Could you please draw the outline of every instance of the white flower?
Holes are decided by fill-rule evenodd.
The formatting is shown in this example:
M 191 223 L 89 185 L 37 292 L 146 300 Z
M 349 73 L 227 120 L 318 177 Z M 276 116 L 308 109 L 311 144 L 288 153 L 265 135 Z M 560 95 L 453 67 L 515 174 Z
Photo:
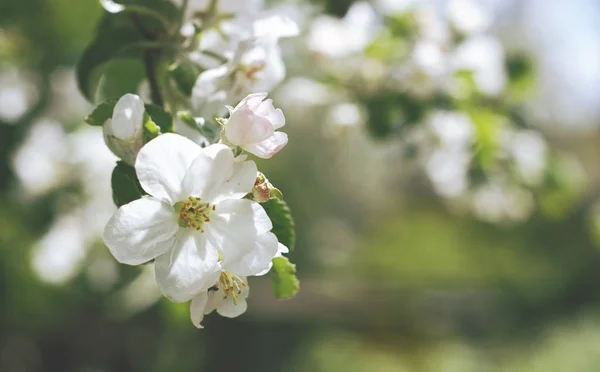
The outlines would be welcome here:
M 287 17 L 271 14 L 266 14 L 251 23 L 240 21 L 233 32 L 234 48 L 229 61 L 225 64 L 206 70 L 199 75 L 194 87 L 191 100 L 195 113 L 208 118 L 223 115 L 224 104 L 235 104 L 248 94 L 270 90 L 285 78 L 285 68 L 278 42 L 279 38 L 295 36 L 299 33 L 298 25 Z
M 287 144 L 288 140 L 287 134 L 275 131 L 285 125 L 285 118 L 280 108 L 275 110 L 271 99 L 264 101 L 268 93 L 256 93 L 249 95 L 245 98 L 234 108 L 230 110 L 230 116 L 224 130 L 225 135 L 228 142 L 245 150 L 259 157 L 267 159 L 271 157 L 278 152 Z
M 204 328 L 201 324 L 205 314 L 207 315 L 216 310 L 218 314 L 225 317 L 234 318 L 244 313 L 247 308 L 247 304 L 246 300 L 249 294 L 249 287 L 245 277 L 238 277 L 229 273 L 221 273 L 217 284 L 207 290 L 200 293 L 193 298 L 190 307 L 190 315 L 192 323 L 198 328 Z
M 329 16 L 321 16 L 315 19 L 311 26 L 307 39 L 307 43 L 310 49 L 329 58 L 343 58 L 355 53 L 362 51 L 373 39 L 376 35 L 380 26 L 380 22 L 376 13 L 372 6 L 368 3 L 364 2 L 359 2 L 352 5 L 345 16 L 341 19 Z
M 225 317 L 234 318 L 244 313 L 247 308 L 246 300 L 249 294 L 249 287 L 246 277 L 239 277 L 233 274 L 224 271 L 220 273 L 219 280 L 211 287 L 207 290 L 199 293 L 192 299 L 190 306 L 190 314 L 192 323 L 198 328 L 204 328 L 201 324 L 205 314 L 207 315 L 216 310 L 218 314 Z M 276 257 L 281 257 L 283 253 L 288 253 L 289 249 L 279 242 Z M 272 266 L 272 262 L 270 262 L 268 267 L 261 272 L 256 274 L 256 276 L 264 275 L 268 273 Z
M 255 275 L 264 271 L 278 251 L 277 237 L 271 233 L 272 223 L 264 210 L 259 204 L 243 198 L 253 187 L 257 174 L 255 162 L 235 160 L 231 148 L 218 144 L 202 148 L 188 139 L 177 134 L 163 134 L 145 145 L 139 152 L 135 167 L 141 186 L 150 196 L 139 199 L 121 207 L 108 223 L 104 235 L 105 242 L 113 255 L 119 262 L 132 265 L 138 265 L 154 259 L 158 285 L 164 295 L 175 302 L 185 302 L 214 285 L 223 271 L 239 276 Z
M 107 120 L 103 126 L 104 137 L 106 144 L 113 153 L 129 164 L 133 165 L 138 152 L 143 145 L 143 125 L 145 110 L 144 104 L 142 100 L 139 96 L 132 94 L 127 94 L 120 98 L 114 108 L 112 118 Z

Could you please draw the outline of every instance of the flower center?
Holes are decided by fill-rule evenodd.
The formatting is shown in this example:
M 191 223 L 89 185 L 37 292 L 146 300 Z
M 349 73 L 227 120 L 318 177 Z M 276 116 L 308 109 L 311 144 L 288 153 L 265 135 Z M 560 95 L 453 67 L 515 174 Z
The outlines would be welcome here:
M 208 203 L 202 203 L 200 197 L 192 197 L 190 196 L 187 201 L 183 201 L 177 202 L 174 206 L 175 211 L 179 213 L 179 217 L 178 222 L 179 226 L 186 228 L 192 228 L 198 231 L 204 232 L 203 226 L 206 222 L 210 222 L 210 217 L 209 219 L 210 212 L 215 210 L 215 206 Z
M 238 305 L 236 304 L 239 296 L 242 292 L 243 287 L 247 286 L 244 280 L 237 276 L 228 272 L 221 272 L 219 280 L 218 287 L 222 289 L 224 293 L 224 298 L 225 300 L 228 296 L 232 296 L 234 304 Z

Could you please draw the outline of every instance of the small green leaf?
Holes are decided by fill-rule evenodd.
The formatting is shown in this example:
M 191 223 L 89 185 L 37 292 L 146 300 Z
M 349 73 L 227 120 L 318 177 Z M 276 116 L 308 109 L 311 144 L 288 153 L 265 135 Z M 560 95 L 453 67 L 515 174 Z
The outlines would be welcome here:
M 197 77 L 201 74 L 201 70 L 198 66 L 191 62 L 181 62 L 169 71 L 170 76 L 173 78 L 176 84 L 180 91 L 186 95 L 187 97 L 191 96 Z
M 101 67 L 101 76 L 98 82 L 94 97 L 94 100 L 98 102 L 117 99 L 128 93 L 137 94 L 141 83 L 146 78 L 146 74 L 143 63 L 138 59 L 126 58 L 128 59 L 118 59 L 109 61 Z
M 283 193 L 278 189 L 274 187 L 270 190 L 270 198 L 273 198 L 278 199 L 281 201 L 283 201 Z
M 300 283 L 296 276 L 296 266 L 290 262 L 287 257 L 278 257 L 273 259 L 273 266 L 268 275 L 271 277 L 274 294 L 277 299 L 288 299 L 294 297 L 298 292 L 300 288 Z
M 144 131 L 144 143 L 146 143 L 159 136 L 161 133 L 160 127 L 154 122 L 148 114 L 148 112 L 144 113 L 143 125 Z
M 92 113 L 85 118 L 85 122 L 93 126 L 102 126 L 106 121 L 112 117 L 114 108 L 117 102 L 117 101 L 112 100 L 110 101 L 104 102 L 97 106 Z
M 139 182 L 134 168 L 126 163 L 119 161 L 113 171 L 111 179 L 114 203 L 119 207 L 140 198 L 145 194 L 142 189 Z
M 290 210 L 286 202 L 277 198 L 273 198 L 268 201 L 261 204 L 266 211 L 273 224 L 272 232 L 276 235 L 280 243 L 281 243 L 290 249 L 291 252 L 294 248 L 295 242 L 295 227 Z
M 173 118 L 170 113 L 166 112 L 163 108 L 157 105 L 151 104 L 146 104 L 145 109 L 147 113 L 155 124 L 160 128 L 160 133 L 169 133 L 173 132 Z

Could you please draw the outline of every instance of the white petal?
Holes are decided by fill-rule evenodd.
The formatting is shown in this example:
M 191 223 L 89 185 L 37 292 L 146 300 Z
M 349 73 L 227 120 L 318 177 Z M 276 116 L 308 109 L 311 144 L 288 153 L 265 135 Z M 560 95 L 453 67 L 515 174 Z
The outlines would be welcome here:
M 283 254 L 285 254 L 289 253 L 289 248 L 281 243 L 278 243 L 278 251 L 276 257 L 282 257 Z
M 204 310 L 208 301 L 208 296 L 207 292 L 201 292 L 193 298 L 190 305 L 190 317 L 193 324 L 198 328 L 204 328 L 201 324 L 204 317 Z
M 257 236 L 252 239 L 248 238 L 237 247 L 238 252 L 243 253 L 230 259 L 223 254 L 224 258 L 221 263 L 224 270 L 235 274 L 239 276 L 254 276 L 262 274 L 270 268 L 272 259 L 277 255 L 278 247 L 278 242 L 276 236 L 270 232 Z
M 290 18 L 276 13 L 267 13 L 265 16 L 254 22 L 253 26 L 255 37 L 271 37 L 276 38 L 297 36 L 300 30 L 296 22 Z
M 199 76 L 196 81 L 192 91 L 191 102 L 195 113 L 210 119 L 220 115 L 226 112 L 224 105 L 227 102 L 228 96 L 227 92 L 230 87 L 229 76 L 232 72 L 226 64 L 218 67 L 204 71 Z
M 229 198 L 241 198 L 251 191 L 254 185 L 257 174 L 256 166 L 254 162 L 236 162 L 233 157 L 233 153 L 231 149 L 224 145 L 217 144 L 209 146 L 203 150 L 200 156 L 192 163 L 184 180 L 184 190 L 187 195 L 200 197 L 204 201 L 211 203 L 217 203 L 222 200 Z
M 256 164 L 252 161 L 243 161 L 239 162 L 235 161 L 233 167 L 233 172 L 231 177 L 227 178 L 221 186 L 217 189 L 215 195 L 211 198 L 215 204 L 227 199 L 240 199 L 250 192 L 254 186 L 258 172 Z
M 274 132 L 274 128 L 268 119 L 264 117 L 255 114 L 249 106 L 245 106 L 234 110 L 225 127 L 225 134 L 228 141 L 237 146 L 243 146 L 248 144 L 252 144 L 260 142 L 272 136 Z
M 278 243 L 278 249 L 276 254 L 274 258 L 281 257 L 282 257 L 285 252 L 285 254 L 289 253 L 289 248 L 284 245 L 280 243 Z M 258 272 L 255 276 L 262 276 L 268 273 L 272 267 L 272 260 L 263 271 Z
M 220 274 L 220 267 L 217 249 L 209 244 L 206 235 L 187 229 L 181 229 L 173 248 L 170 252 L 159 257 L 155 261 L 156 277 L 159 287 L 164 295 L 172 301 L 177 302 L 184 302 L 190 300 L 198 293 L 206 290 L 216 283 Z
M 202 148 L 190 140 L 182 136 L 175 134 L 168 133 L 159 136 L 148 143 L 143 147 L 138 154 L 135 166 L 140 183 L 144 190 L 151 195 L 169 202 L 171 205 L 188 197 L 190 195 L 182 195 L 182 184 L 188 168 L 194 160 L 201 152 Z
M 275 130 L 280 128 L 285 125 L 285 118 L 281 109 L 275 109 L 271 99 L 267 99 L 259 105 L 255 111 L 256 114 L 265 117 L 271 124 Z
M 232 318 L 239 316 L 244 313 L 247 309 L 247 304 L 246 299 L 249 294 L 249 286 L 247 285 L 242 289 L 242 293 L 238 295 L 238 298 L 236 302 L 233 301 L 233 297 L 229 296 L 226 300 L 222 301 L 217 308 L 217 313 L 222 316 Z
M 271 221 L 263 207 L 258 203 L 245 199 L 228 199 L 217 204 L 215 210 L 211 216 L 211 221 L 208 225 L 215 225 L 210 228 L 217 228 L 221 234 L 236 234 L 240 233 L 252 235 L 259 235 L 267 232 L 271 230 L 273 226 Z
M 250 107 L 252 109 L 256 108 L 268 95 L 269 94 L 264 92 L 261 92 L 257 93 L 253 93 L 248 95 L 240 101 L 234 110 L 240 109 L 242 107 L 246 105 Z
M 164 253 L 172 247 L 175 241 L 175 236 L 179 228 L 177 224 L 177 215 L 170 205 L 155 198 L 145 197 L 122 206 L 109 221 L 104 232 L 104 239 L 105 243 L 113 255 L 119 262 L 131 265 L 138 265 L 148 261 Z
M 204 226 L 205 232 L 212 246 L 217 247 L 223 258 L 221 262 L 223 267 L 227 266 L 233 269 L 226 269 L 237 275 L 252 275 L 265 269 L 271 258 L 277 253 L 277 241 L 275 237 L 274 246 L 263 246 L 258 242 L 264 234 L 272 228 L 272 224 L 267 214 L 259 204 L 246 199 L 230 199 L 216 205 L 216 210 L 210 215 L 211 221 Z M 257 257 L 251 256 L 253 250 Z M 243 264 L 252 266 L 243 268 Z
M 129 139 L 141 131 L 143 123 L 143 119 L 145 111 L 143 100 L 139 96 L 132 94 L 127 94 L 120 98 L 114 108 L 111 122 L 107 123 L 111 128 L 110 132 L 116 137 L 120 139 Z
M 275 132 L 271 137 L 259 143 L 242 146 L 243 149 L 261 158 L 265 159 L 269 159 L 283 148 L 288 142 L 288 137 L 286 133 L 280 132 Z

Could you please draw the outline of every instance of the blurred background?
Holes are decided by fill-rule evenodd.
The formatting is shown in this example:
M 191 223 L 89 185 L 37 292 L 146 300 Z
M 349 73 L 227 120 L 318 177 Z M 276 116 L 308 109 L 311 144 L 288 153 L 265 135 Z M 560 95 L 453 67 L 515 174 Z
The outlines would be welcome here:
M 274 1 L 269 4 L 297 19 L 303 36 L 282 42 L 289 75 L 273 94 L 274 102 L 285 111 L 290 144 L 274 159 L 259 166 L 286 197 L 297 223 L 297 247 L 290 257 L 297 265 L 302 291 L 293 300 L 275 301 L 268 278 L 253 279 L 248 311 L 236 320 L 210 315 L 201 331 L 190 324 L 188 304 L 173 304 L 162 298 L 155 286 L 152 268 L 118 265 L 101 241 L 103 227 L 113 211 L 109 178 L 116 159 L 104 145 L 100 128 L 86 126 L 82 120 L 93 108 L 76 89 L 74 66 L 84 47 L 91 41 L 102 10 L 96 0 L 0 0 L 0 372 L 58 371 L 338 371 L 497 372 L 598 371 L 600 366 L 600 141 L 600 3 L 594 0 L 482 0 Z

